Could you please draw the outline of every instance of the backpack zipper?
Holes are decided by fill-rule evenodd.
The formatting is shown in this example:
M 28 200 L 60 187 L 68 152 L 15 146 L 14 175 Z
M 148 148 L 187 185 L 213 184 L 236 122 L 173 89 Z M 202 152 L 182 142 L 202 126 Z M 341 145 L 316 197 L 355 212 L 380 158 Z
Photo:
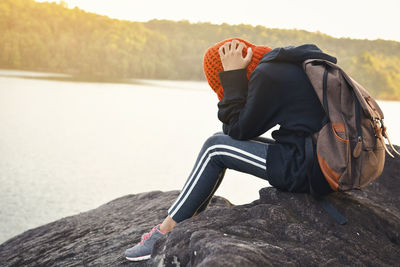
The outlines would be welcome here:
M 324 125 L 330 121 L 329 114 L 329 110 L 327 98 L 327 81 L 328 71 L 328 67 L 329 66 L 325 65 L 325 70 L 323 76 L 323 105 L 326 115 L 323 121 L 323 125 Z
M 353 93 L 355 101 L 355 109 L 356 121 L 356 125 L 358 136 L 358 141 L 362 141 L 362 131 L 361 126 L 360 109 L 360 104 L 356 96 L 355 95 L 354 90 Z
M 360 108 L 360 104 L 358 98 L 357 98 L 353 88 L 351 89 L 353 89 L 352 94 L 353 92 L 353 96 L 355 103 L 355 113 L 356 119 L 355 117 L 356 123 L 356 127 L 358 136 L 357 137 L 357 143 L 353 151 L 353 156 L 354 158 L 358 158 L 360 156 L 362 147 L 362 141 L 363 141 L 361 125 Z

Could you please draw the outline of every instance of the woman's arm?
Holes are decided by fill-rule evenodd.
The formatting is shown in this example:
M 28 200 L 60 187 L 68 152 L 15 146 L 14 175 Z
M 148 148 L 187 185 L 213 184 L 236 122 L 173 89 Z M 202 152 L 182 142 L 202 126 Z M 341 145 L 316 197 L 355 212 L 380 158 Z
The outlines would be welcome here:
M 281 91 L 274 82 L 275 79 L 271 73 L 271 63 L 266 63 L 256 68 L 251 75 L 249 82 L 247 79 L 246 72 L 246 68 L 251 59 L 247 56 L 252 52 L 249 49 L 246 58 L 242 58 L 242 51 L 245 45 L 238 45 L 232 41 L 232 43 L 225 43 L 219 50 L 222 63 L 225 71 L 219 74 L 224 93 L 224 98 L 218 103 L 218 117 L 223 123 L 223 132 L 236 139 L 247 140 L 259 136 L 275 125 L 277 120 L 278 111 L 281 107 L 280 98 Z
M 258 66 L 251 75 L 249 83 L 247 80 L 245 69 L 225 72 L 220 72 L 220 77 L 224 92 L 224 98 L 218 104 L 218 117 L 223 123 L 223 132 L 236 139 L 245 140 L 259 136 L 277 124 L 279 116 L 279 111 L 282 105 L 282 90 L 279 90 L 279 86 L 275 84 L 275 79 L 269 71 L 273 67 L 270 63 L 266 63 L 262 66 Z

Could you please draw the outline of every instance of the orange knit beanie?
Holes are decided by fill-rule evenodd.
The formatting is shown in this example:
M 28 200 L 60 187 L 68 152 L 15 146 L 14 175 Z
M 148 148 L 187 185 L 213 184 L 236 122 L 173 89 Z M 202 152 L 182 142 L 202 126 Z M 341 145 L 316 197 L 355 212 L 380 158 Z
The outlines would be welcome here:
M 233 38 L 224 40 L 210 47 L 206 52 L 204 56 L 203 65 L 204 72 L 210 86 L 216 93 L 220 101 L 223 98 L 224 94 L 223 90 L 218 74 L 224 70 L 222 64 L 219 54 L 219 48 L 225 43 L 234 40 L 239 40 L 237 41 L 242 42 L 247 46 L 243 49 L 242 56 L 245 57 L 247 53 L 247 48 L 250 47 L 253 51 L 253 55 L 251 61 L 247 67 L 247 78 L 249 79 L 251 74 L 258 64 L 261 59 L 267 52 L 271 51 L 271 48 L 264 46 L 257 46 L 239 38 Z

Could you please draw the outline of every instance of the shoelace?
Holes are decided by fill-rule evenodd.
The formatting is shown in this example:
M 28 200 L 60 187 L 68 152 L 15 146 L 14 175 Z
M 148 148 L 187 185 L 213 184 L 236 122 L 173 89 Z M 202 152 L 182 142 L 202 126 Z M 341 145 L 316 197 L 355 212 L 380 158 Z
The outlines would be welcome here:
M 160 224 L 158 225 L 154 227 L 153 227 L 151 231 L 147 233 L 142 236 L 142 240 L 141 240 L 140 244 L 144 244 L 142 243 L 149 238 L 154 232 L 158 230 L 157 228 L 161 225 Z

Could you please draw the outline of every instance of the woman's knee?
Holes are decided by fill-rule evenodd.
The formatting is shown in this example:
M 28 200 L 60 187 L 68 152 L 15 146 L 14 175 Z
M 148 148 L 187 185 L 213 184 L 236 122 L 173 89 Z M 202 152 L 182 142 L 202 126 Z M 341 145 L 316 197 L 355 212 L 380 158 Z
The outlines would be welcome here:
M 225 135 L 227 134 L 224 134 L 221 130 L 220 132 L 216 132 L 213 136 L 218 136 Z
M 203 150 L 214 146 L 219 144 L 223 144 L 226 143 L 226 139 L 231 137 L 221 132 L 218 132 L 211 136 L 205 141 L 203 146 Z

